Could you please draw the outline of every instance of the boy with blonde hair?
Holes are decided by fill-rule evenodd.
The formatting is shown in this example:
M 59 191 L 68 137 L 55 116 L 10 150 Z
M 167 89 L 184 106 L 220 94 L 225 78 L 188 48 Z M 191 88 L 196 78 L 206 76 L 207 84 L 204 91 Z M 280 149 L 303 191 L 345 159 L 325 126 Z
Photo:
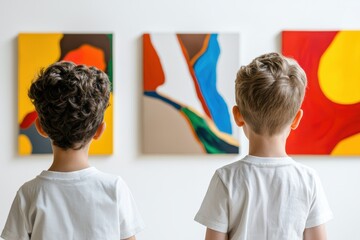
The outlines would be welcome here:
M 43 172 L 34 179 L 24 184 L 17 193 L 12 205 L 6 224 L 1 236 L 6 240 L 24 240 L 28 239 L 45 240 L 79 240 L 120 239 L 135 240 L 135 234 L 142 230 L 143 224 L 130 191 L 125 183 L 120 177 L 104 173 L 89 165 L 88 158 L 88 150 L 92 139 L 99 139 L 105 129 L 104 113 L 109 104 L 110 90 L 110 83 L 106 74 L 94 67 L 87 67 L 83 65 L 76 65 L 70 62 L 59 62 L 50 66 L 38 76 L 31 86 L 29 96 L 35 106 L 38 116 L 35 123 L 38 131 L 42 136 L 50 138 L 53 150 L 53 162 L 49 169 Z
M 326 240 L 326 234 L 324 224 L 333 217 L 319 179 L 316 173 L 311 169 L 296 162 L 287 155 L 285 148 L 287 138 L 291 131 L 296 129 L 300 122 L 303 112 L 300 107 L 304 98 L 307 82 L 305 73 L 295 60 L 283 56 L 277 53 L 270 53 L 255 58 L 249 65 L 241 67 L 236 77 L 236 100 L 237 106 L 233 106 L 233 113 L 236 124 L 243 129 L 246 136 L 249 140 L 249 154 L 241 160 L 218 169 L 214 175 L 200 209 L 194 219 L 207 227 L 205 240 L 298 240 L 302 239 L 311 240 Z

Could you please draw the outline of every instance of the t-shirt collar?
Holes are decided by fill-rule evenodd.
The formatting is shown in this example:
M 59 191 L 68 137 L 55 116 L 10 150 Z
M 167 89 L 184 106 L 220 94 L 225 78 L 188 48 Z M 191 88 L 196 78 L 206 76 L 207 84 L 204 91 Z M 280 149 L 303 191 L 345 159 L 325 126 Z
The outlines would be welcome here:
M 282 165 L 293 164 L 294 162 L 294 161 L 291 157 L 285 156 L 287 157 L 262 157 L 250 155 L 248 155 L 244 157 L 242 161 L 244 161 L 250 163 L 265 165 L 271 164 L 272 165 Z
M 46 170 L 42 171 L 40 175 L 38 176 L 41 178 L 45 178 L 51 180 L 79 180 L 87 176 L 96 172 L 98 170 L 94 167 L 89 167 L 81 170 L 69 172 L 59 172 Z

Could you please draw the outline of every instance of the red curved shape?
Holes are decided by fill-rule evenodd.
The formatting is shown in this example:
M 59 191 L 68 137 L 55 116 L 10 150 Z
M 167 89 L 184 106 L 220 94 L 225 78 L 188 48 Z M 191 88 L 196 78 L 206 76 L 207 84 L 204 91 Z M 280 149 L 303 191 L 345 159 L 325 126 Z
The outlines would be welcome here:
M 152 44 L 149 34 L 144 34 L 143 39 L 143 71 L 144 87 L 144 91 L 155 91 L 158 86 L 162 85 L 165 81 L 164 71 L 163 71 L 159 56 L 158 55 L 155 49 Z
M 323 93 L 319 85 L 318 72 L 319 63 L 322 56 L 333 40 L 338 31 L 318 32 L 288 32 L 286 31 L 282 33 L 282 51 L 284 55 L 295 58 L 306 72 L 308 80 L 308 86 L 302 108 L 304 111 L 304 116 L 298 128 L 290 134 L 287 143 L 287 152 L 290 154 L 330 154 L 338 142 L 346 138 L 360 132 L 360 103 L 351 105 L 344 105 L 335 103 L 329 100 Z
M 34 123 L 38 116 L 37 112 L 35 111 L 28 113 L 24 118 L 20 125 L 21 130 L 22 129 L 25 129 L 29 127 Z

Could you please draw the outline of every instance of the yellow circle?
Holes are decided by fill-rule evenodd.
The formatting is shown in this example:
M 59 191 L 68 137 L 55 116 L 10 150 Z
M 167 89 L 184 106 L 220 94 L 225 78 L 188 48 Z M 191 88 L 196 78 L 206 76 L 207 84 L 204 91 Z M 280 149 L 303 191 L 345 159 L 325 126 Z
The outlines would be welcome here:
M 320 60 L 318 72 L 319 82 L 321 88 L 326 97 L 332 101 L 339 104 L 352 104 L 360 102 L 360 31 L 341 31 L 336 36 L 326 51 L 325 51 Z
M 19 153 L 21 155 L 27 155 L 31 154 L 32 150 L 32 145 L 29 139 L 26 135 L 22 134 L 21 133 L 18 137 L 18 141 Z
M 360 134 L 356 134 L 356 135 L 351 136 L 339 142 L 335 147 L 331 153 L 331 155 L 340 155 L 344 156 L 345 155 L 360 155 L 360 147 L 359 149 L 360 143 Z

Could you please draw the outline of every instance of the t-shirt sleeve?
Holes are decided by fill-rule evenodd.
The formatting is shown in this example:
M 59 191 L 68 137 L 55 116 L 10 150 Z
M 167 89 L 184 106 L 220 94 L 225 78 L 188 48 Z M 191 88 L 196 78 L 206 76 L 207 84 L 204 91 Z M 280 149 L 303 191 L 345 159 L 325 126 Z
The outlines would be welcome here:
M 119 217 L 120 237 L 121 239 L 125 239 L 135 235 L 144 229 L 144 224 L 136 205 L 132 195 L 128 187 L 124 181 L 120 177 L 117 184 L 118 202 Z
M 308 216 L 306 223 L 305 228 L 310 228 L 318 226 L 323 224 L 327 222 L 333 218 L 333 214 L 330 208 L 323 188 L 320 180 L 316 173 L 314 176 L 314 186 L 312 202 L 310 206 L 310 208 Z
M 23 212 L 21 198 L 18 192 L 13 202 L 6 222 L 5 226 L 1 235 L 2 238 L 6 240 L 26 240 L 30 239 L 29 236 L 28 229 L 27 231 L 26 219 Z
M 229 211 L 228 190 L 219 176 L 217 171 L 212 178 L 208 189 L 204 199 L 200 208 L 196 215 L 194 220 L 207 227 L 213 230 L 224 233 L 228 233 L 228 226 L 229 220 L 228 222 Z

